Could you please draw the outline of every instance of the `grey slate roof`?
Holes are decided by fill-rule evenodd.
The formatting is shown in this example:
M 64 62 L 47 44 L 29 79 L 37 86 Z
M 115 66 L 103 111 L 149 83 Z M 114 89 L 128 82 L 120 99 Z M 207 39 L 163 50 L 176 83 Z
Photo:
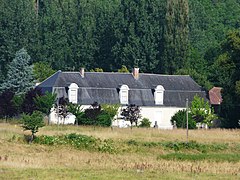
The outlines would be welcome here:
M 51 88 L 56 87 L 61 87 L 66 90 L 68 86 L 72 83 L 76 83 L 79 87 L 78 94 L 78 102 L 82 104 L 90 104 L 96 101 L 101 104 L 113 104 L 120 103 L 119 98 L 119 87 L 124 84 L 128 85 L 129 89 L 129 104 L 136 104 L 142 106 L 155 106 L 154 98 L 152 90 L 156 88 L 157 85 L 161 85 L 165 88 L 164 95 L 164 106 L 185 107 L 186 98 L 188 98 L 190 102 L 196 94 L 206 99 L 206 93 L 202 89 L 190 76 L 182 75 L 170 75 L 150 74 L 140 73 L 138 79 L 135 79 L 131 73 L 91 72 L 85 72 L 84 77 L 81 76 L 79 72 L 63 72 L 59 71 L 41 83 L 38 87 L 42 88 L 43 91 L 51 91 Z M 61 95 L 63 93 L 61 89 Z

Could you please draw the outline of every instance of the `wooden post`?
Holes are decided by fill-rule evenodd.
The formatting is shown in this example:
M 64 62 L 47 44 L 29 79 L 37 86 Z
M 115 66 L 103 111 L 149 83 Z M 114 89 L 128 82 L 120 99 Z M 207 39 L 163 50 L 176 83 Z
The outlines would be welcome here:
M 186 122 L 187 136 L 187 144 L 188 142 L 188 97 L 186 100 Z

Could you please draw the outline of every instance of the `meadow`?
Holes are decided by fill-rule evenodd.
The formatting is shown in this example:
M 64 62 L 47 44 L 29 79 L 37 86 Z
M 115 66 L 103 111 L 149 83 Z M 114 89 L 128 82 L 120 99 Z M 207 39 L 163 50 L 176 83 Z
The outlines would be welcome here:
M 26 137 L 29 133 L 23 131 L 19 124 L 0 123 L 0 179 L 81 179 L 85 180 L 92 179 L 115 179 L 119 180 L 150 179 L 240 179 L 240 130 L 213 129 L 205 130 L 189 130 L 189 142 L 186 144 L 186 130 L 181 129 L 167 130 L 163 130 L 148 128 L 136 128 L 130 129 L 92 127 L 72 126 L 46 126 L 40 129 L 34 142 L 30 144 L 25 141 L 24 136 Z

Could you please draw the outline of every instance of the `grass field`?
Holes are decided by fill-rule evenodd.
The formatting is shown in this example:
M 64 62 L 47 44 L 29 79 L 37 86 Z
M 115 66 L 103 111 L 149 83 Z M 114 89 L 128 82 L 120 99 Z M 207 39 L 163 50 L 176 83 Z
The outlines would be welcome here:
M 48 126 L 41 128 L 37 134 L 38 138 L 43 137 L 54 140 L 51 146 L 40 142 L 29 144 L 24 141 L 24 136 L 29 132 L 23 132 L 20 126 L 0 123 L 0 179 L 81 179 L 85 180 L 92 179 L 146 179 L 240 179 L 240 130 L 222 130 L 218 129 L 208 130 L 193 130 L 189 131 L 189 143 L 186 145 L 186 131 L 181 129 L 173 130 L 144 129 L 136 128 L 132 129 L 102 128 L 84 127 L 64 126 Z M 66 142 L 63 140 L 65 136 L 72 133 L 86 135 L 86 138 L 91 137 L 95 140 L 94 149 L 86 144 L 82 146 L 75 140 Z M 85 136 L 80 136 L 84 141 Z

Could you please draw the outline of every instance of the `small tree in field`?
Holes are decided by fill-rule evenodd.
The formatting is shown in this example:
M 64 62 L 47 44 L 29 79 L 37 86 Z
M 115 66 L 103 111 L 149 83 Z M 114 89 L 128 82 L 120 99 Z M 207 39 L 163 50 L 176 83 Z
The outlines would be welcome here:
M 22 127 L 24 128 L 24 132 L 26 130 L 30 130 L 32 134 L 31 135 L 30 141 L 28 142 L 32 142 L 35 136 L 35 135 L 38 131 L 38 129 L 44 126 L 43 115 L 40 111 L 34 111 L 31 115 L 25 114 L 22 115 L 22 120 L 23 124 Z
M 132 128 L 133 121 L 136 125 L 137 127 L 138 119 L 141 117 L 140 112 L 140 107 L 135 105 L 136 104 L 132 104 L 128 105 L 124 110 L 123 108 L 121 115 L 124 116 L 127 121 L 130 121 L 131 125 L 131 130 Z

